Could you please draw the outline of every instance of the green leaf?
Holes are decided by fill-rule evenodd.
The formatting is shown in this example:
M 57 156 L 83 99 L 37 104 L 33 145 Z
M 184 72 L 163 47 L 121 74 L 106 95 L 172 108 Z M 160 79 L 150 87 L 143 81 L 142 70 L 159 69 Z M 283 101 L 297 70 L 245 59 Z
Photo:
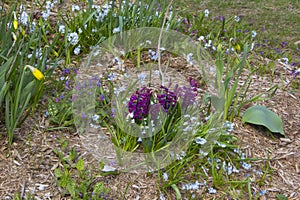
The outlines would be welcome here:
M 281 194 L 277 194 L 276 197 L 277 200 L 287 200 L 289 199 L 285 196 Z
M 75 185 L 74 181 L 70 180 L 67 185 L 66 188 L 73 198 L 74 197 L 75 197 L 76 192 L 75 191 L 76 183 Z
M 181 196 L 181 194 L 178 188 L 175 184 L 173 184 L 170 186 L 174 189 L 176 196 L 176 200 L 178 200 L 182 199 Z
M 82 158 L 79 160 L 78 161 L 76 164 L 76 167 L 79 172 L 80 170 L 80 172 L 84 170 L 84 168 L 85 168 L 83 159 Z
M 249 108 L 245 111 L 242 118 L 242 122 L 245 123 L 245 122 L 248 123 L 265 126 L 267 128 L 272 132 L 274 132 L 282 134 L 284 137 L 283 123 L 280 117 L 276 114 L 264 106 L 258 105 L 257 105 Z
M 54 172 L 55 177 L 59 178 L 63 176 L 63 174 L 61 170 L 59 169 L 55 169 Z

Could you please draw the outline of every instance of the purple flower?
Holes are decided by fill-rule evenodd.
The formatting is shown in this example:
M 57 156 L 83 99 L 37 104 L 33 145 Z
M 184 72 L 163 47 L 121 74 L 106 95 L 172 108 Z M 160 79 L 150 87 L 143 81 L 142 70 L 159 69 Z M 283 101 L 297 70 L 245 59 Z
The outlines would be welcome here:
M 162 94 L 158 94 L 157 97 L 158 97 L 158 101 L 163 107 L 166 112 L 168 112 L 169 109 L 171 109 L 176 106 L 177 101 L 177 97 L 175 93 L 171 91 L 167 88 L 163 86 L 159 87 L 162 89 Z
M 64 75 L 68 75 L 70 72 L 70 70 L 65 68 L 64 70 L 63 68 L 62 74 Z
M 133 113 L 133 120 L 134 118 L 136 122 L 139 123 L 141 122 L 143 118 L 147 117 L 147 116 L 149 112 L 149 107 L 152 94 L 151 93 L 151 89 L 145 88 L 147 87 L 142 87 L 141 89 L 136 91 L 131 97 L 128 104 L 128 109 L 130 113 Z
M 288 42 L 282 42 L 281 45 L 282 48 L 285 48 L 287 46 Z
M 188 24 L 188 20 L 186 18 L 182 21 L 184 24 Z
M 292 75 L 295 80 L 299 74 L 300 76 L 300 68 L 296 70 L 290 70 L 290 74 Z
M 220 16 L 216 17 L 216 18 L 221 21 L 225 21 L 225 17 L 223 16 Z
M 197 91 L 198 85 L 198 83 L 191 77 L 190 76 L 189 80 L 191 88 L 195 91 Z
M 97 86 L 100 87 L 102 86 L 100 85 L 102 85 L 100 80 L 97 81 Z
M 72 103 L 76 98 L 76 95 L 72 94 L 70 101 L 71 100 Z
M 100 101 L 104 101 L 105 100 L 105 96 L 102 94 L 101 94 L 99 99 Z
M 69 81 L 71 80 L 68 80 L 70 79 L 66 80 L 65 85 L 67 89 L 70 89 Z

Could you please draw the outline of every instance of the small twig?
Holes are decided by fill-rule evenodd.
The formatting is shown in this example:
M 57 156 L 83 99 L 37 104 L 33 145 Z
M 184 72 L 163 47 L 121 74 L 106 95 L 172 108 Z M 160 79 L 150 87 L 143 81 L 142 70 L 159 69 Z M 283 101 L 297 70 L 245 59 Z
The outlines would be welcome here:
M 23 199 L 25 191 L 26 183 L 26 182 L 27 181 L 23 180 L 21 192 L 20 196 L 22 200 Z
M 169 13 L 169 9 L 171 5 L 173 2 L 173 0 L 171 0 L 168 6 L 164 17 L 162 26 L 159 37 L 158 42 L 158 51 L 157 49 L 158 57 L 158 65 L 161 77 L 162 83 L 163 86 L 164 84 L 164 76 L 161 66 L 161 55 L 160 48 L 162 36 L 162 34 L 164 27 L 167 18 Z

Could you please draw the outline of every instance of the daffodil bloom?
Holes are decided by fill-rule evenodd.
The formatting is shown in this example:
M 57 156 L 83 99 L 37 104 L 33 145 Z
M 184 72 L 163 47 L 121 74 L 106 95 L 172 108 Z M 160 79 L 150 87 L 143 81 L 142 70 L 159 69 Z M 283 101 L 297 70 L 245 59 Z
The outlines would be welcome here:
M 15 11 L 13 14 L 14 14 L 14 18 L 13 23 L 14 29 L 17 29 L 18 27 L 18 22 Z
M 240 45 L 238 43 L 235 48 L 236 48 L 237 51 L 240 51 L 241 49 Z
M 38 69 L 32 66 L 28 65 L 27 66 L 26 64 L 25 69 L 29 68 L 34 76 L 35 77 L 39 80 L 41 80 L 45 78 L 42 72 Z

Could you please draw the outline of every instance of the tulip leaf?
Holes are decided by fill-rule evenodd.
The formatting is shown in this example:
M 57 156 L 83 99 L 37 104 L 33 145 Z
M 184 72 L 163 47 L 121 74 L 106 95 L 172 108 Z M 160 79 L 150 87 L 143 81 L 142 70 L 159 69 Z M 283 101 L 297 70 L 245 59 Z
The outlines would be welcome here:
M 283 123 L 280 117 L 276 114 L 264 106 L 258 105 L 257 105 L 249 108 L 245 111 L 242 118 L 242 122 L 245 123 L 250 123 L 252 124 L 265 126 L 267 128 L 272 132 L 279 133 L 284 136 Z

